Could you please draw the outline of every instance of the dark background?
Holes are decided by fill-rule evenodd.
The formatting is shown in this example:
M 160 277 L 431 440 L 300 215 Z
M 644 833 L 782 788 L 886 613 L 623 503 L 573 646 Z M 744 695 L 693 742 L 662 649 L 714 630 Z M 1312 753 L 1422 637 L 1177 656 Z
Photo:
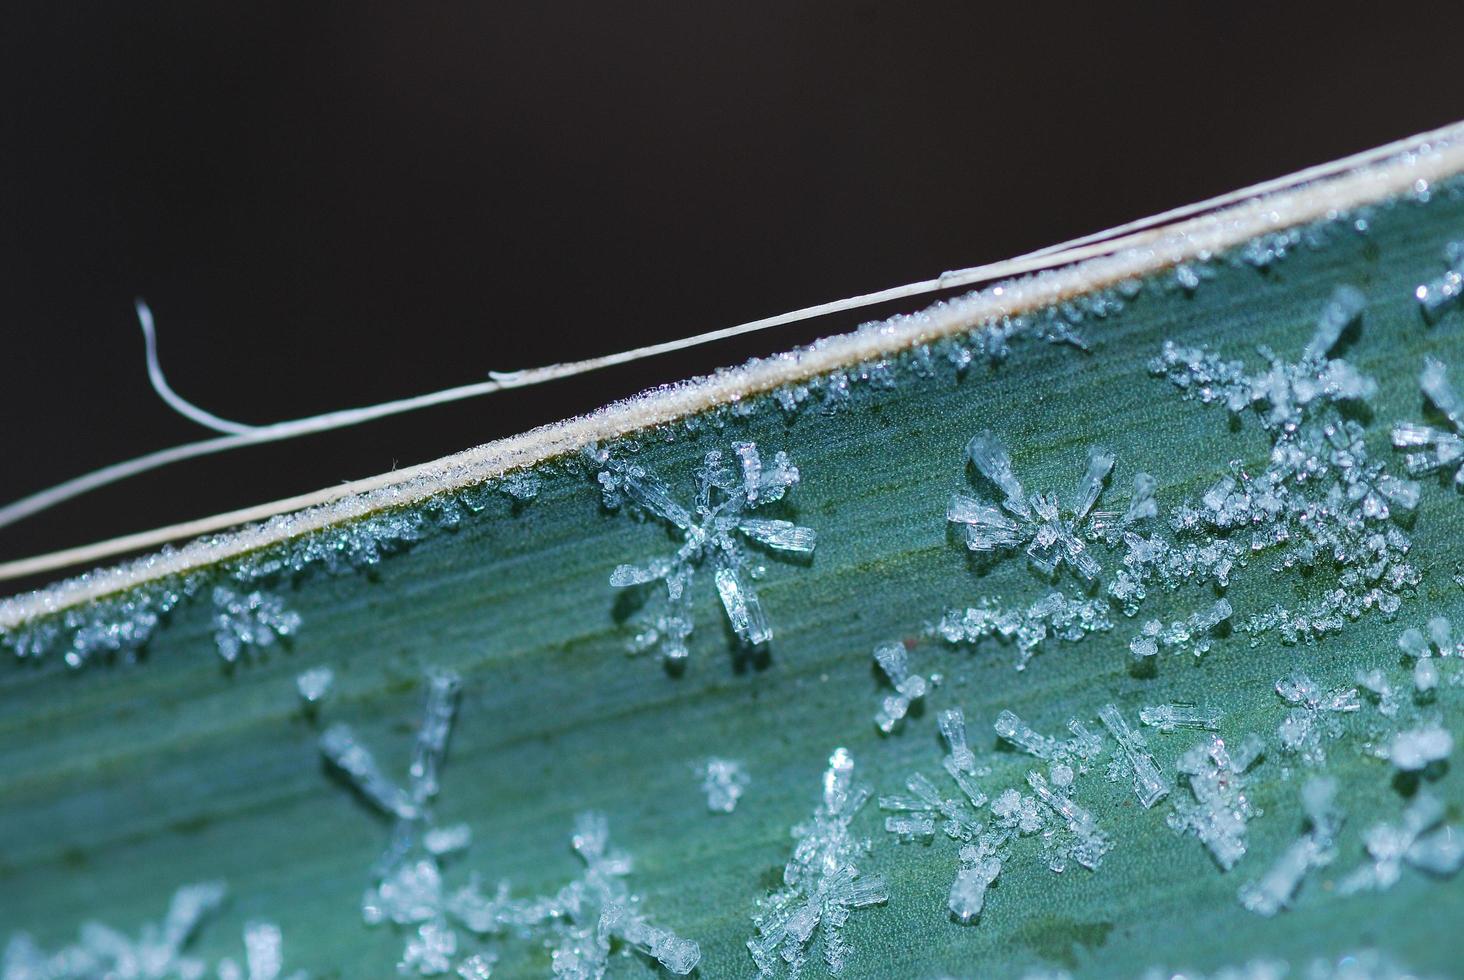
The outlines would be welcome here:
M 627 3 L 47 3 L 8 4 L 0 17 L 0 459 L 0 501 L 7 501 L 95 467 L 208 434 L 167 410 L 148 388 L 131 299 L 145 296 L 159 320 L 161 358 L 177 391 L 225 418 L 263 423 L 416 394 L 512 369 L 669 339 L 1019 253 L 1448 123 L 1460 116 L 1456 25 L 1444 6 L 1422 12 L 1335 3 L 1309 12 L 1212 3 L 1146 14 L 1016 3 Z M 436 409 L 335 434 L 178 465 L 81 499 L 0 533 L 0 556 L 10 558 L 251 504 L 437 457 L 687 375 L 839 330 L 884 309 L 790 328 L 544 387 Z

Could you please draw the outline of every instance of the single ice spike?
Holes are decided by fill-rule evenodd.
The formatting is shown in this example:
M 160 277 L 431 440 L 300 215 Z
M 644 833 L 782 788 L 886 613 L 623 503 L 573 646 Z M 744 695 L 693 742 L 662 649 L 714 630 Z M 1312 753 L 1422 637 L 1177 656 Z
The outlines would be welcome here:
M 950 708 L 942 711 L 938 717 L 938 725 L 949 747 L 949 757 L 953 766 L 961 772 L 974 773 L 975 766 L 974 755 L 968 745 L 964 715 L 960 708 Z
M 967 455 L 978 471 L 1000 489 L 1005 497 L 1004 506 L 1020 517 L 1028 517 L 1030 513 L 1022 485 L 1014 474 L 1009 456 L 999 438 L 986 430 L 972 438 L 967 445 Z
M 1457 430 L 1464 426 L 1464 403 L 1449 383 L 1447 367 L 1442 361 L 1432 357 L 1427 357 L 1420 375 L 1420 386 L 1423 392 L 1439 411 L 1443 413 L 1453 427 Z
M 1175 702 L 1154 706 L 1145 706 L 1140 711 L 1140 722 L 1167 734 L 1182 729 L 1217 731 L 1222 714 L 1218 709 L 1202 707 L 1190 702 Z
M 322 754 L 328 762 L 347 776 L 362 796 L 386 814 L 402 820 L 414 820 L 419 812 L 410 796 L 382 773 L 370 750 L 358 741 L 350 727 L 342 722 L 329 727 L 321 736 L 319 746 Z
M 1047 760 L 1057 758 L 1062 744 L 1050 737 L 1042 735 L 1031 728 L 1019 716 L 1005 708 L 998 716 L 993 726 L 997 734 L 1008 742 L 1031 755 Z
M 1143 736 L 1129 726 L 1116 706 L 1108 703 L 1098 711 L 1100 720 L 1114 738 L 1127 761 L 1127 768 L 1131 771 L 1135 790 L 1141 804 L 1146 808 L 1150 808 L 1170 793 L 1171 787 L 1149 752 Z
M 1324 358 L 1336 344 L 1344 331 L 1361 317 L 1366 305 L 1366 297 L 1356 288 L 1346 284 L 1336 288 L 1324 306 L 1318 319 L 1313 337 L 1303 352 L 1303 357 L 1309 359 Z
M 906 716 L 912 703 L 924 697 L 927 690 L 927 682 L 924 677 L 910 673 L 908 653 L 903 643 L 889 642 L 878 645 L 874 651 L 874 659 L 895 690 L 895 694 L 884 697 L 882 704 L 875 717 L 876 725 L 886 733 L 892 732 Z

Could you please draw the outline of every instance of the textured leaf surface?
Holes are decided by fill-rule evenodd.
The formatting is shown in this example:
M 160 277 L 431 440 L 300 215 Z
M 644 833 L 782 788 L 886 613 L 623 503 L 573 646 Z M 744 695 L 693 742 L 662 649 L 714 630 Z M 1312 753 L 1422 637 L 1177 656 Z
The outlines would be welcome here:
M 704 451 L 744 440 L 791 453 L 803 480 L 777 513 L 819 533 L 811 563 L 769 559 L 759 590 L 776 635 L 764 654 L 739 654 L 705 570 L 697 585 L 690 664 L 672 676 L 651 657 L 627 657 L 633 598 L 608 586 L 610 570 L 675 550 L 663 527 L 608 511 L 578 462 L 548 464 L 531 503 L 498 496 L 454 531 L 434 534 L 362 573 L 306 572 L 273 588 L 303 620 L 298 635 L 256 661 L 221 670 L 206 602 L 182 603 L 147 645 L 141 661 L 68 670 L 58 657 L 0 669 L 0 929 L 27 928 L 49 947 L 69 940 L 89 916 L 130 928 L 159 915 L 177 884 L 223 877 L 234 895 L 221 925 L 200 937 L 199 951 L 232 951 L 240 922 L 262 915 L 283 925 L 288 963 L 327 977 L 391 976 L 401 937 L 360 924 L 359 900 L 388 829 L 323 769 L 315 743 L 322 723 L 348 721 L 392 773 L 405 770 L 429 664 L 459 670 L 465 686 L 437 813 L 473 826 L 475 845 L 449 874 L 507 878 L 524 894 L 552 890 L 578 870 L 567 842 L 575 813 L 592 807 L 608 814 L 614 840 L 636 857 L 635 885 L 656 921 L 702 944 L 702 977 L 747 976 L 753 902 L 777 882 L 791 850 L 790 827 L 813 811 L 829 751 L 845 745 L 876 792 L 897 791 L 910 771 L 939 772 L 938 708 L 962 706 L 990 789 L 1019 784 L 1030 760 L 999 745 L 989 725 L 1003 707 L 1049 733 L 1113 700 L 1133 719 L 1141 705 L 1189 699 L 1223 709 L 1226 736 L 1256 731 L 1272 740 L 1285 711 L 1273 683 L 1299 665 L 1324 685 L 1349 684 L 1357 667 L 1398 666 L 1397 633 L 1439 612 L 1464 622 L 1458 571 L 1464 503 L 1443 480 L 1427 480 L 1411 529 L 1423 583 L 1392 620 L 1369 615 L 1313 646 L 1229 634 L 1203 659 L 1162 655 L 1153 674 L 1134 672 L 1127 644 L 1145 618 L 1181 619 L 1215 597 L 1207 587 L 1159 593 L 1111 632 L 1047 647 L 1020 673 L 1007 645 L 954 649 L 925 635 L 944 610 L 989 597 L 1032 603 L 1049 589 L 1017 558 L 977 567 L 943 517 L 950 492 L 973 490 L 962 449 L 976 430 L 998 431 L 1027 487 L 1070 491 L 1094 442 L 1112 449 L 1118 464 L 1104 501 L 1125 502 L 1136 469 L 1155 474 L 1163 507 L 1200 494 L 1236 459 L 1263 466 L 1270 442 L 1256 424 L 1180 398 L 1146 366 L 1166 338 L 1257 363 L 1256 344 L 1294 358 L 1336 285 L 1361 288 L 1369 306 L 1346 356 L 1380 382 L 1366 430 L 1373 456 L 1398 462 L 1386 440 L 1393 420 L 1424 417 L 1416 376 L 1426 354 L 1464 362 L 1464 316 L 1425 326 L 1412 290 L 1441 271 L 1443 245 L 1464 228 L 1464 201 L 1440 189 L 1429 200 L 1378 207 L 1365 234 L 1342 221 L 1263 270 L 1222 257 L 1193 292 L 1175 287 L 1169 274 L 1147 284 L 1118 314 L 1078 325 L 1092 352 L 1029 340 L 1002 362 L 922 377 L 906 360 L 892 369 L 893 384 L 856 383 L 840 410 L 786 412 L 768 398 L 639 440 L 635 461 L 662 475 L 683 501 Z M 1049 873 L 1029 845 L 1007 864 L 976 925 L 954 924 L 945 908 L 955 849 L 896 844 L 872 804 L 857 823 L 876 843 L 867 867 L 890 880 L 890 902 L 852 917 L 850 976 L 1008 975 L 1045 964 L 1093 976 L 1134 976 L 1153 964 L 1208 970 L 1264 953 L 1296 961 L 1379 944 L 1423 972 L 1459 969 L 1448 925 L 1462 910 L 1459 885 L 1409 873 L 1388 893 L 1341 898 L 1332 884 L 1363 859 L 1361 830 L 1397 815 L 1404 799 L 1391 768 L 1361 750 L 1375 713 L 1365 708 L 1327 752 L 1347 816 L 1337 862 L 1307 882 L 1294 908 L 1268 920 L 1241 909 L 1235 890 L 1261 873 L 1301 831 L 1300 768 L 1272 752 L 1250 780 L 1262 816 L 1251 822 L 1250 854 L 1224 875 L 1199 843 L 1166 827 L 1167 803 L 1144 811 L 1128 785 L 1085 776 L 1082 797 L 1115 841 L 1100 869 Z M 914 669 L 945 676 L 898 733 L 883 737 L 871 721 L 885 688 L 870 651 L 889 639 L 911 640 Z M 1278 601 L 1296 606 L 1334 585 L 1329 574 L 1274 573 L 1266 557 L 1237 573 L 1227 593 L 1239 622 Z M 732 815 L 709 815 L 692 766 L 710 755 L 742 759 L 752 782 Z M 293 678 L 318 663 L 334 667 L 338 688 L 314 719 L 300 709 Z M 518 944 L 500 962 L 502 976 L 546 974 L 548 954 Z M 1193 738 L 1148 735 L 1165 773 Z M 1432 785 L 1457 819 L 1464 788 L 1452 772 Z M 1444 685 L 1438 701 L 1447 725 L 1461 721 L 1461 689 Z M 643 960 L 621 959 L 616 975 L 650 974 Z

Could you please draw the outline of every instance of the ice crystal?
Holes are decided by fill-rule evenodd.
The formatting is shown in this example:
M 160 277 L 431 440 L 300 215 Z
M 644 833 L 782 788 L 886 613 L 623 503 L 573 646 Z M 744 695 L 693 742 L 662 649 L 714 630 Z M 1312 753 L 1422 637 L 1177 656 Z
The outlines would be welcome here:
M 1450 307 L 1456 304 L 1464 288 L 1464 241 L 1454 241 L 1445 246 L 1443 257 L 1446 269 L 1440 276 L 1418 286 L 1414 294 L 1425 320 L 1430 323 L 1434 322 Z
M 1077 642 L 1094 632 L 1105 632 L 1113 628 L 1109 603 L 1100 599 L 1073 599 L 1054 591 L 1024 608 L 1003 608 L 998 602 L 986 600 L 979 606 L 947 611 L 935 628 L 935 632 L 948 642 L 974 644 L 987 637 L 994 637 L 1003 642 L 1014 643 L 1019 654 L 1015 669 L 1022 670 L 1048 639 Z
M 1369 890 L 1388 890 L 1399 880 L 1405 863 L 1436 877 L 1452 877 L 1464 863 L 1464 833 L 1456 825 L 1444 823 L 1445 806 L 1427 790 L 1421 790 L 1405 805 L 1399 824 L 1376 823 L 1364 833 L 1364 841 L 1371 863 L 1362 865 L 1342 880 L 1339 889 L 1344 895 Z
M 1063 788 L 1070 787 L 1075 776 L 1087 771 L 1103 750 L 1102 738 L 1077 719 L 1070 720 L 1068 726 L 1071 736 L 1063 741 L 1037 732 L 1012 711 L 1003 709 L 993 724 L 994 731 L 1004 740 L 1028 754 L 1048 762 L 1053 782 Z
M 887 733 L 892 732 L 902 721 L 908 712 L 912 703 L 923 698 L 927 690 L 927 682 L 924 677 L 910 672 L 908 653 L 903 643 L 889 642 L 878 645 L 874 651 L 874 659 L 896 692 L 884 697 L 875 717 L 875 721 L 880 730 Z
M 1145 706 L 1140 711 L 1140 721 L 1145 725 L 1153 727 L 1164 733 L 1172 733 L 1180 729 L 1191 729 L 1217 731 L 1222 715 L 1219 709 L 1203 707 L 1190 702 L 1174 702 L 1153 706 Z
M 287 609 L 279 596 L 257 591 L 241 594 L 221 584 L 213 590 L 214 617 L 213 622 L 215 643 L 220 657 L 227 663 L 235 663 L 245 648 L 261 649 L 273 645 L 277 639 L 293 635 L 299 628 L 301 621 L 299 614 Z
M 1027 773 L 1028 783 L 1036 797 L 1051 813 L 1055 820 L 1049 819 L 1042 832 L 1044 849 L 1050 870 L 1061 874 L 1069 859 L 1091 870 L 1096 870 L 1104 855 L 1113 847 L 1110 838 L 1099 826 L 1092 813 L 1073 800 L 1067 787 L 1049 783 L 1041 773 L 1034 771 Z
M 1360 318 L 1367 301 L 1357 289 L 1345 286 L 1336 289 L 1320 313 L 1312 336 L 1297 362 L 1287 364 L 1266 348 L 1260 351 L 1270 364 L 1266 372 L 1248 376 L 1241 361 L 1225 361 L 1206 349 L 1181 347 L 1166 341 L 1160 355 L 1150 363 L 1151 372 L 1168 378 L 1186 398 L 1197 398 L 1204 402 L 1221 402 L 1235 414 L 1253 407 L 1267 431 L 1294 432 L 1316 409 L 1339 402 L 1367 400 L 1376 392 L 1376 382 L 1358 373 L 1346 360 L 1328 357 L 1346 329 Z
M 1242 886 L 1239 892 L 1240 903 L 1248 910 L 1264 916 L 1272 916 L 1290 904 L 1306 875 L 1313 869 L 1330 864 L 1336 855 L 1335 840 L 1344 817 L 1336 805 L 1336 781 L 1329 777 L 1312 777 L 1302 788 L 1302 800 L 1307 822 L 1306 832 L 1294 842 L 1260 879 Z
M 852 911 L 888 901 L 887 885 L 880 876 L 862 874 L 857 864 L 869 850 L 869 842 L 852 836 L 850 823 L 869 798 L 869 789 L 854 783 L 854 759 L 844 748 L 834 750 L 823 778 L 822 800 L 811 819 L 794 827 L 795 851 L 783 870 L 783 886 L 759 902 L 753 921 L 757 934 L 746 943 L 760 975 L 774 975 L 783 964 L 795 976 L 806 962 L 807 948 L 817 932 L 822 944 L 824 962 L 831 974 L 842 972 L 852 950 L 841 932 Z
M 1211 650 L 1213 639 L 1212 634 L 1231 618 L 1233 610 L 1228 600 L 1221 597 L 1208 607 L 1192 614 L 1184 620 L 1175 620 L 1166 627 L 1157 619 L 1146 621 L 1139 634 L 1130 643 L 1130 649 L 1135 658 L 1141 660 L 1157 655 L 1161 646 L 1172 652 L 1191 652 L 1198 658 Z
M 1233 756 L 1222 739 L 1213 735 L 1198 743 L 1181 756 L 1177 763 L 1177 770 L 1187 777 L 1194 802 L 1178 799 L 1166 821 L 1177 833 L 1193 833 L 1208 849 L 1222 871 L 1229 871 L 1247 851 L 1247 821 L 1261 813 L 1252 803 L 1246 791 L 1245 773 L 1261 755 L 1263 747 L 1258 737 L 1253 734 L 1242 741 Z
M 705 796 L 708 810 L 714 813 L 732 813 L 750 780 L 741 763 L 730 759 L 710 757 L 699 768 L 702 778 L 701 786 Z
M 1397 769 L 1404 772 L 1417 772 L 1447 758 L 1452 753 L 1453 737 L 1449 731 L 1436 723 L 1432 723 L 1402 731 L 1394 735 L 1388 747 L 1388 758 Z
M 1337 738 L 1341 733 L 1341 726 L 1336 715 L 1358 711 L 1361 705 L 1357 688 L 1339 688 L 1325 692 L 1306 674 L 1296 671 L 1276 682 L 1275 688 L 1279 696 L 1293 706 L 1277 729 L 1282 750 L 1298 755 L 1306 765 L 1317 766 L 1325 762 L 1324 740 Z
M 1131 728 L 1115 705 L 1108 704 L 1099 710 L 1100 720 L 1118 744 L 1119 753 L 1110 766 L 1108 779 L 1116 781 L 1131 777 L 1139 801 L 1146 808 L 1150 808 L 1171 792 L 1171 786 L 1150 754 L 1143 735 Z
M 1420 980 L 1420 975 L 1399 964 L 1390 957 L 1372 950 L 1363 950 L 1329 958 L 1317 958 L 1293 971 L 1290 965 L 1282 961 L 1266 959 L 1254 959 L 1236 966 L 1226 966 L 1208 975 L 1186 970 L 1152 969 L 1143 974 L 1142 980 Z
M 1090 447 L 1087 467 L 1065 509 L 1054 493 L 1027 494 L 1014 473 L 1005 448 L 996 436 L 986 431 L 970 439 L 966 454 L 978 471 L 1004 495 L 999 507 L 960 493 L 952 495 L 947 512 L 947 520 L 964 526 L 966 546 L 977 553 L 1023 549 L 1032 565 L 1044 576 L 1055 577 L 1065 564 L 1086 583 L 1095 582 L 1103 569 L 1082 540 L 1090 515 L 1114 465 L 1114 455 L 1098 447 Z
M 685 662 L 693 621 L 690 591 L 697 569 L 710 560 L 713 569 L 712 578 L 733 631 L 744 645 L 755 646 L 768 642 L 773 634 L 751 580 L 759 573 L 749 562 L 740 538 L 785 555 L 811 557 L 816 543 L 815 531 L 786 520 L 754 517 L 748 511 L 781 500 L 799 481 L 799 471 L 781 451 L 766 465 L 754 442 L 735 443 L 736 468 L 726 462 L 721 451 L 709 451 L 696 473 L 696 500 L 690 509 L 676 502 L 666 484 L 637 464 L 619 461 L 590 451 L 586 456 L 600 468 L 598 476 L 608 506 L 619 506 L 625 501 L 645 515 L 665 523 L 683 540 L 675 554 L 640 565 L 621 564 L 611 574 L 610 583 L 619 588 L 640 586 L 659 581 L 665 585 L 666 605 L 634 642 L 635 649 L 658 648 L 668 664 Z
M 1359 667 L 1354 676 L 1355 682 L 1375 700 L 1380 714 L 1390 718 L 1397 715 L 1403 703 L 1402 692 L 1391 684 L 1383 670 L 1379 668 L 1364 670 Z
M 296 686 L 299 697 L 308 706 L 318 705 L 329 695 L 334 683 L 334 672 L 329 666 L 319 666 L 308 669 L 296 677 Z
M 1453 481 L 1456 486 L 1464 488 L 1464 413 L 1464 402 L 1449 383 L 1446 364 L 1429 356 L 1420 375 L 1420 386 L 1425 396 L 1446 419 L 1452 431 L 1432 427 L 1421 423 L 1399 422 L 1391 432 L 1394 447 L 1405 452 L 1404 465 L 1410 474 L 1418 476 L 1439 472 L 1454 471 Z
M 136 939 L 94 920 L 83 925 L 78 942 L 52 953 L 45 952 L 27 933 L 17 933 L 10 938 L 0 962 L 0 980 L 111 980 L 197 980 L 210 971 L 207 962 L 186 952 L 205 920 L 219 908 L 225 895 L 224 885 L 218 881 L 184 886 L 176 891 L 162 922 L 145 924 Z M 244 931 L 245 967 L 228 958 L 220 961 L 215 968 L 219 980 L 277 980 L 283 971 L 282 934 L 273 923 L 250 922 Z M 304 980 L 304 973 L 294 973 L 291 980 Z

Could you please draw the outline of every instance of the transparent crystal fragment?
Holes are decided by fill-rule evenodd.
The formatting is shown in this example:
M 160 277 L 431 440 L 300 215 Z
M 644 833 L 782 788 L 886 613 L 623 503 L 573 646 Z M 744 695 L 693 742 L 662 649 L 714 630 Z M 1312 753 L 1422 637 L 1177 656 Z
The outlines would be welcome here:
M 1306 674 L 1296 671 L 1276 682 L 1276 691 L 1284 700 L 1293 705 L 1278 729 L 1278 737 L 1283 750 L 1296 754 L 1308 765 L 1317 766 L 1325 762 L 1324 739 L 1336 738 L 1342 731 L 1336 715 L 1358 711 L 1361 707 L 1357 688 L 1339 688 L 1325 692 Z
M 1054 577 L 1065 565 L 1086 583 L 1094 582 L 1103 570 L 1080 536 L 1090 521 L 1090 513 L 1104 487 L 1114 465 L 1114 455 L 1096 446 L 1089 449 L 1088 464 L 1065 510 L 1054 494 L 1027 494 L 1012 470 L 1010 459 L 1001 441 L 990 432 L 982 432 L 969 441 L 966 454 L 978 471 L 999 490 L 1003 497 L 999 508 L 962 494 L 953 495 L 947 510 L 947 521 L 963 525 L 967 547 L 974 552 L 993 552 L 1024 548 L 1031 565 L 1046 577 Z
M 979 915 L 983 908 L 987 890 L 999 875 L 1002 868 L 1002 862 L 996 855 L 985 848 L 974 844 L 967 844 L 961 847 L 959 854 L 959 868 L 948 894 L 947 905 L 953 917 L 963 924 L 969 924 Z
M 927 682 L 924 677 L 910 672 L 908 652 L 902 642 L 886 642 L 874 649 L 874 659 L 895 690 L 894 694 L 885 696 L 875 717 L 875 721 L 880 730 L 887 733 L 892 732 L 906 716 L 912 703 L 923 698 L 927 690 Z
M 1258 736 L 1252 734 L 1243 739 L 1232 756 L 1223 740 L 1212 734 L 1181 755 L 1177 763 L 1178 772 L 1186 775 L 1194 802 L 1177 799 L 1167 821 L 1170 827 L 1180 834 L 1192 833 L 1205 845 L 1222 871 L 1229 871 L 1247 851 L 1247 822 L 1261 813 L 1252 803 L 1246 791 L 1245 773 L 1262 754 L 1263 746 Z
M 1440 276 L 1418 286 L 1414 294 L 1426 321 L 1433 324 L 1449 307 L 1453 306 L 1464 291 L 1464 242 L 1451 242 L 1446 247 L 1444 254 L 1446 269 Z
M 1441 801 L 1426 790 L 1421 790 L 1405 805 L 1399 824 L 1377 823 L 1369 828 L 1362 837 L 1371 863 L 1363 864 L 1342 880 L 1338 888 L 1344 895 L 1371 890 L 1387 890 L 1399 881 L 1405 863 L 1436 877 L 1451 877 L 1464 863 L 1464 835 L 1457 826 L 1444 823 L 1446 811 Z
M 1447 365 L 1432 357 L 1427 357 L 1418 382 L 1424 395 L 1446 419 L 1453 431 L 1437 429 L 1421 423 L 1398 422 L 1391 433 L 1394 448 L 1404 451 L 1404 467 L 1411 475 L 1420 476 L 1442 471 L 1453 471 L 1455 486 L 1464 486 L 1464 402 L 1449 383 Z
M 215 612 L 213 617 L 214 637 L 219 656 L 227 663 L 235 663 L 245 648 L 261 649 L 273 645 L 277 639 L 293 635 L 299 628 L 302 618 L 296 613 L 287 609 L 280 597 L 259 591 L 241 594 L 223 585 L 215 587 L 212 595 Z
M 1240 902 L 1247 910 L 1269 917 L 1290 905 L 1304 878 L 1311 870 L 1330 864 L 1336 855 L 1335 840 L 1343 819 L 1335 799 L 1337 787 L 1335 780 L 1329 777 L 1312 777 L 1302 787 L 1302 800 L 1307 822 L 1306 832 L 1294 842 L 1259 880 L 1242 886 L 1239 893 Z
M 1402 731 L 1393 736 L 1388 748 L 1388 758 L 1397 769 L 1404 772 L 1414 772 L 1422 770 L 1437 762 L 1447 759 L 1453 749 L 1453 737 L 1449 731 L 1436 723 L 1432 723 Z
M 1401 691 L 1392 685 L 1384 671 L 1379 668 L 1364 670 L 1359 668 L 1354 676 L 1355 682 L 1375 699 L 1379 712 L 1386 717 L 1393 717 L 1397 715 L 1403 703 Z
M 334 673 L 331 668 L 324 666 L 317 666 L 303 672 L 296 677 L 296 686 L 299 697 L 307 706 L 320 704 L 329 694 L 334 684 Z
M 1113 846 L 1106 833 L 1101 830 L 1092 814 L 1074 801 L 1066 794 L 1051 787 L 1040 773 L 1034 771 L 1027 774 L 1027 781 L 1037 798 L 1064 822 L 1072 840 L 1063 849 L 1073 860 L 1090 870 L 1096 870 L 1103 856 Z M 1053 867 L 1054 871 L 1060 871 L 1061 867 Z
M 643 627 L 631 644 L 634 650 L 656 647 L 667 664 L 684 663 L 689 653 L 686 645 L 693 623 L 691 589 L 697 570 L 710 562 L 714 585 L 732 630 L 742 645 L 757 646 L 767 643 L 773 634 L 752 581 L 762 571 L 749 559 L 744 541 L 774 553 L 807 559 L 816 548 L 816 532 L 788 521 L 751 516 L 750 510 L 782 500 L 800 479 L 800 473 L 783 451 L 766 461 L 754 443 L 735 443 L 736 469 L 726 463 L 720 450 L 708 452 L 697 470 L 695 502 L 691 510 L 675 502 L 667 485 L 641 467 L 593 450 L 584 455 L 597 474 L 608 508 L 622 507 L 667 524 L 683 541 L 675 554 L 640 565 L 621 564 L 612 571 L 609 582 L 618 589 L 664 583 L 665 601 L 643 616 Z
M 1142 734 L 1131 728 L 1115 705 L 1107 704 L 1099 710 L 1100 720 L 1118 744 L 1121 755 L 1110 764 L 1109 778 L 1116 781 L 1131 775 L 1135 791 L 1141 803 L 1147 810 L 1169 794 L 1171 787 L 1151 755 Z
M 1103 749 L 1102 739 L 1076 718 L 1069 721 L 1070 738 L 1060 740 L 1038 733 L 1012 711 L 1004 709 L 994 722 L 993 728 L 1001 738 L 1030 755 L 1052 763 L 1050 771 L 1056 779 L 1060 774 L 1065 782 L 1071 782 L 1072 775 L 1086 771 Z
M 715 813 L 732 813 L 750 781 L 750 779 L 741 762 L 717 757 L 709 757 L 699 767 L 702 777 L 702 789 L 705 795 L 708 811 Z
M 1183 729 L 1217 731 L 1223 714 L 1219 709 L 1203 707 L 1190 702 L 1173 702 L 1159 705 L 1142 707 L 1139 715 L 1141 723 L 1167 734 Z
M 857 864 L 869 850 L 869 841 L 853 837 L 848 826 L 869 798 L 869 790 L 854 783 L 854 760 L 844 748 L 833 752 L 823 779 L 822 800 L 811 819 L 795 826 L 792 833 L 797 845 L 783 872 L 784 884 L 759 902 L 753 918 L 756 934 L 746 944 L 760 975 L 774 975 L 784 968 L 795 975 L 805 963 L 807 951 L 816 933 L 821 941 L 824 962 L 830 973 L 841 973 L 852 952 L 841 931 L 852 911 L 888 901 L 888 892 L 882 877 L 861 873 Z
M 444 827 L 436 826 L 428 829 L 423 835 L 423 845 L 430 854 L 438 857 L 467 850 L 471 846 L 472 840 L 471 828 L 466 824 L 460 823 Z

